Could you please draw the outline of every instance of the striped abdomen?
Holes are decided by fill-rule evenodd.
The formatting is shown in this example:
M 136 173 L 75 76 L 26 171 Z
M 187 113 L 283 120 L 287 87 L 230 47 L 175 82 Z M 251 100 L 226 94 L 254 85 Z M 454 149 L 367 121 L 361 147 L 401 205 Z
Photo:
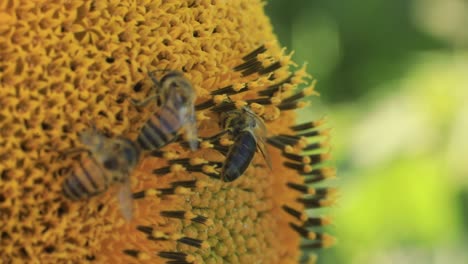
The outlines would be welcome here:
M 254 156 L 257 148 L 257 143 L 256 139 L 253 134 L 249 131 L 242 131 L 236 138 L 235 142 L 230 148 L 223 166 L 222 172 L 221 176 L 222 180 L 228 182 L 233 181 L 243 174 L 248 167 Z
M 90 157 L 85 157 L 80 160 L 78 164 L 73 167 L 64 181 L 62 187 L 64 193 L 66 197 L 72 200 L 77 200 L 85 198 L 99 194 L 107 189 L 111 180 L 111 175 L 104 170 L 100 167 L 96 160 Z
M 179 114 L 171 107 L 162 107 L 155 112 L 143 126 L 138 136 L 137 141 L 138 145 L 144 150 L 148 151 L 160 148 L 164 146 L 173 141 L 176 137 L 177 133 L 182 126 L 183 121 L 179 119 Z

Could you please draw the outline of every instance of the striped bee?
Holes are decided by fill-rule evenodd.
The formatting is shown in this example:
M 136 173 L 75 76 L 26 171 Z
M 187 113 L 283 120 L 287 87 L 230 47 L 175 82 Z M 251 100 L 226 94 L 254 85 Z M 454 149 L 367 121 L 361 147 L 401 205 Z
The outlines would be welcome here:
M 260 118 L 246 106 L 241 109 L 237 109 L 226 112 L 221 115 L 222 124 L 224 131 L 234 137 L 234 142 L 229 149 L 221 172 L 221 178 L 223 181 L 230 182 L 235 180 L 243 174 L 252 160 L 257 149 L 261 152 L 267 164 L 271 168 L 271 160 L 265 144 L 266 136 L 266 128 L 261 118 Z
M 110 185 L 119 184 L 119 200 L 122 213 L 127 220 L 130 220 L 132 216 L 132 195 L 130 187 L 130 174 L 139 161 L 140 151 L 137 145 L 124 137 L 110 138 L 100 133 L 94 129 L 87 129 L 80 134 L 80 140 L 87 148 L 73 149 L 61 155 L 84 151 L 88 152 L 87 155 L 77 160 L 76 164 L 70 168 L 64 181 L 62 187 L 64 195 L 71 200 L 78 200 L 91 197 L 100 194 L 107 190 Z
M 143 150 L 148 151 L 160 148 L 174 141 L 183 129 L 191 149 L 196 151 L 197 147 L 197 132 L 195 112 L 194 106 L 196 98 L 195 92 L 189 81 L 185 78 L 181 72 L 175 71 L 170 71 L 162 77 L 160 81 L 156 79 L 152 72 L 149 75 L 154 83 L 156 94 L 145 99 L 139 102 L 132 99 L 132 103 L 137 106 L 145 106 L 151 101 L 156 99 L 159 108 L 155 112 L 143 126 L 137 138 L 137 143 Z

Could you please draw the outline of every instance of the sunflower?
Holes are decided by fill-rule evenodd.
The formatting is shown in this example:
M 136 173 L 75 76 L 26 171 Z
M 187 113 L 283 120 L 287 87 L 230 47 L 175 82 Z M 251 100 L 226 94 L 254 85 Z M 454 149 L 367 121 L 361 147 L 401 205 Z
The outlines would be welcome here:
M 111 1 L 5 1 L 0 4 L 0 151 L 0 257 L 3 263 L 27 262 L 32 263 L 86 262 L 107 263 L 295 263 L 315 260 L 315 255 L 309 255 L 311 250 L 330 246 L 334 239 L 320 229 L 331 221 L 308 210 L 329 206 L 335 201 L 335 189 L 327 187 L 327 179 L 335 177 L 335 171 L 328 163 L 328 130 L 323 120 L 313 120 L 300 124 L 295 123 L 294 109 L 308 106 L 303 98 L 316 94 L 313 82 L 304 67 L 296 67 L 287 53 L 277 43 L 268 19 L 264 14 L 262 1 Z M 75 202 L 67 200 L 63 195 L 61 185 L 67 174 L 61 173 L 75 163 L 74 159 L 58 159 L 60 151 L 82 146 L 77 135 L 92 124 L 109 135 L 122 135 L 135 140 L 140 129 L 154 111 L 155 107 L 136 108 L 128 98 L 142 100 L 150 94 L 153 84 L 147 72 L 167 70 L 181 70 L 193 86 L 197 94 L 196 114 L 200 140 L 199 149 L 193 153 L 182 139 L 145 155 L 131 177 L 134 202 L 134 218 L 128 222 L 122 219 L 114 189 L 87 200 Z M 226 152 L 236 142 L 228 136 L 214 141 L 209 138 L 220 132 L 220 112 L 247 106 L 264 120 L 268 131 L 266 140 L 273 165 L 271 170 L 261 155 L 257 154 L 243 175 L 233 182 L 222 182 L 219 174 Z M 307 84 L 305 90 L 295 88 Z

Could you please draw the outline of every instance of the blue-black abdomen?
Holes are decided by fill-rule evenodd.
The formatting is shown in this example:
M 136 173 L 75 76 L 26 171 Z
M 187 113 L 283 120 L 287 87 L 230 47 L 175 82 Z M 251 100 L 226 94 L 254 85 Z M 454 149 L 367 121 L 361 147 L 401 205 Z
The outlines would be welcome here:
M 245 172 L 253 158 L 255 154 L 257 147 L 257 142 L 255 136 L 249 131 L 242 131 L 236 138 L 234 144 L 230 148 L 226 157 L 223 167 L 221 177 L 223 181 L 230 182 L 235 180 Z

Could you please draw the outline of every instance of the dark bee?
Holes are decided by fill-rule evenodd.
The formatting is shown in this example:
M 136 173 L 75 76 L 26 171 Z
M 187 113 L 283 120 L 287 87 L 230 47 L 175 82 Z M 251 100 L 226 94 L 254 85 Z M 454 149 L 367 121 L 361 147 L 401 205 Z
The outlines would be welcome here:
M 155 112 L 143 126 L 137 138 L 137 142 L 143 150 L 148 151 L 160 148 L 175 140 L 182 129 L 185 130 L 186 137 L 192 150 L 197 150 L 197 132 L 195 112 L 194 106 L 196 98 L 195 92 L 189 81 L 185 78 L 181 72 L 175 71 L 171 71 L 162 77 L 159 82 L 152 73 L 148 73 L 154 83 L 156 94 L 147 98 L 143 101 L 139 102 L 133 100 L 132 103 L 138 106 L 145 106 L 151 101 L 156 99 L 160 107 Z
M 87 149 L 73 149 L 67 153 L 79 151 L 87 151 L 88 154 L 77 160 L 77 164 L 71 168 L 62 186 L 64 195 L 71 200 L 77 200 L 91 197 L 99 194 L 107 190 L 110 185 L 119 184 L 119 200 L 121 209 L 124 217 L 128 220 L 132 218 L 132 198 L 129 175 L 137 164 L 140 156 L 140 151 L 137 145 L 124 137 L 110 138 L 100 133 L 93 129 L 89 129 L 80 134 L 80 139 Z
M 221 173 L 221 178 L 223 181 L 230 182 L 235 180 L 243 174 L 250 164 L 257 149 L 259 149 L 268 165 L 271 169 L 271 161 L 265 144 L 266 136 L 266 128 L 261 118 L 260 118 L 247 107 L 243 107 L 242 109 L 237 109 L 221 114 L 222 125 L 227 133 L 234 137 L 234 142 L 227 153 L 225 162 L 224 162 Z

